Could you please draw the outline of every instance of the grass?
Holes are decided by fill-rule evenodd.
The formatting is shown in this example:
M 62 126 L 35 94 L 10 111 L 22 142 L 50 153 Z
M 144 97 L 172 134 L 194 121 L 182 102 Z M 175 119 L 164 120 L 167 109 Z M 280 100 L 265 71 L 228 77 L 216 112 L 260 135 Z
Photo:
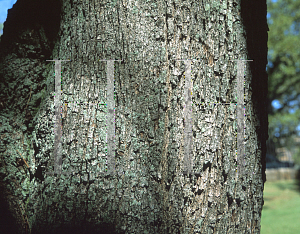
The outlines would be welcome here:
M 270 233 L 275 234 L 279 233 L 290 234 L 300 233 L 300 191 L 297 180 L 282 180 L 284 181 L 270 182 L 266 182 L 264 190 L 264 204 L 262 212 L 261 225 L 261 234 L 268 234 Z

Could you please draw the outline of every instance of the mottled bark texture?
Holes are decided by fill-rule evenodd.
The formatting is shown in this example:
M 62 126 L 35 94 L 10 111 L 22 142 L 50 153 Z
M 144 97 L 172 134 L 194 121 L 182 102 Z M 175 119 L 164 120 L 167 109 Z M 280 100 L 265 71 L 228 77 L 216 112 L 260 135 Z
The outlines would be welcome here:
M 227 0 L 210 1 L 186 0 L 140 0 L 132 1 L 122 0 L 90 1 L 86 0 L 42 1 L 19 0 L 8 14 L 0 44 L 1 54 L 1 104 L 1 188 L 5 212 L 13 217 L 8 229 L 14 227 L 20 233 L 213 233 L 259 233 L 265 177 L 265 161 L 267 130 L 267 51 L 266 1 L 256 0 L 251 1 Z M 52 59 L 73 60 L 62 64 L 62 171 L 70 174 L 52 175 L 45 172 L 53 172 L 54 126 L 54 62 L 45 62 Z M 114 62 L 115 110 L 115 169 L 120 172 L 113 175 L 105 175 L 106 153 L 106 134 L 107 62 L 102 60 L 124 60 Z M 237 155 L 236 105 L 223 103 L 236 103 L 237 63 L 236 59 L 252 59 L 245 63 L 245 156 L 244 173 L 236 174 Z M 176 59 L 194 59 L 191 64 L 192 92 L 192 120 L 184 120 L 185 62 Z M 182 175 L 185 150 L 185 125 L 190 121 L 192 125 L 192 143 L 189 157 L 192 161 L 194 174 Z

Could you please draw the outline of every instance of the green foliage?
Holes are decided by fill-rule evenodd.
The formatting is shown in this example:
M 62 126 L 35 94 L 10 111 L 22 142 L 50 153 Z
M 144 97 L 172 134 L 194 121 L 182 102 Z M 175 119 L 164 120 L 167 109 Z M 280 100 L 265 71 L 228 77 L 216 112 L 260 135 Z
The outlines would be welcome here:
M 269 78 L 268 85 L 269 93 L 268 91 L 269 105 L 270 107 L 272 101 L 279 100 L 282 108 L 275 110 L 273 108 L 269 108 L 269 137 L 273 139 L 277 147 L 286 147 L 286 145 L 281 145 L 278 138 L 284 138 L 286 143 L 294 144 L 293 139 L 297 132 L 296 129 L 299 123 L 300 115 L 299 105 L 300 101 L 300 49 L 299 45 L 300 37 L 299 30 L 300 32 L 300 1 L 294 0 L 278 0 L 275 2 L 271 0 L 267 0 L 269 17 L 268 20 L 269 29 L 268 36 L 268 50 L 269 48 L 268 59 L 273 65 L 269 64 L 267 70 Z M 290 112 L 293 108 L 297 108 L 294 113 Z M 294 105 L 291 105 L 290 101 L 294 101 Z

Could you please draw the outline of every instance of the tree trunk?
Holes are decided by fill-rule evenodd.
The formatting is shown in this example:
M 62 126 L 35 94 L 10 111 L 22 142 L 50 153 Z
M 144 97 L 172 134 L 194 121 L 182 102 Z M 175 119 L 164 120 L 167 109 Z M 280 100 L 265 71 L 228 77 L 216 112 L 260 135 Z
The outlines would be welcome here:
M 150 1 L 88 1 L 66 0 L 58 2 L 18 0 L 8 15 L 0 45 L 1 51 L 1 103 L 3 110 L 1 116 L 1 181 L 4 197 L 10 201 L 2 204 L 14 218 L 15 226 L 19 233 L 239 233 L 259 233 L 265 177 L 265 160 L 268 123 L 267 118 L 267 30 L 265 1 Z M 55 101 L 60 97 L 62 107 L 62 139 L 57 138 L 59 131 Z M 54 75 L 59 69 L 58 62 L 45 60 L 70 60 L 61 62 L 61 95 L 57 92 L 59 85 Z M 245 116 L 242 124 L 240 116 L 245 105 Z M 60 162 L 59 157 L 59 141 L 62 146 Z

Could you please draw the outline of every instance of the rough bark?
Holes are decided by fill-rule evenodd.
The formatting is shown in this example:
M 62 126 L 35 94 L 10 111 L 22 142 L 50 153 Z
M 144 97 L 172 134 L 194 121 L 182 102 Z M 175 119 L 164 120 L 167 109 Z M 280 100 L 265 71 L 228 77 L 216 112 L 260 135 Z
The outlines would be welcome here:
M 2 205 L 14 218 L 19 233 L 152 233 L 259 233 L 265 177 L 265 162 L 267 131 L 267 76 L 265 68 L 267 63 L 266 1 L 175 1 L 144 1 L 77 1 L 73 0 L 55 1 L 18 1 L 8 15 L 0 45 L 1 53 L 1 142 L 1 184 L 5 201 Z M 52 175 L 45 172 L 53 172 L 54 126 L 54 62 L 46 62 L 53 59 L 68 60 L 72 62 L 62 62 L 62 170 L 70 174 Z M 115 174 L 106 174 L 106 105 L 107 69 L 107 59 L 120 60 L 114 62 L 115 110 Z M 242 174 L 236 172 L 237 155 L 236 105 L 223 103 L 236 103 L 237 65 L 236 59 L 252 59 L 245 63 L 245 163 Z M 185 97 L 187 77 L 185 63 L 176 59 L 194 59 L 191 65 L 192 88 L 192 143 L 189 157 L 193 166 L 191 174 L 184 174 L 185 132 L 189 120 L 185 119 Z M 39 15 L 30 21 L 32 15 Z

